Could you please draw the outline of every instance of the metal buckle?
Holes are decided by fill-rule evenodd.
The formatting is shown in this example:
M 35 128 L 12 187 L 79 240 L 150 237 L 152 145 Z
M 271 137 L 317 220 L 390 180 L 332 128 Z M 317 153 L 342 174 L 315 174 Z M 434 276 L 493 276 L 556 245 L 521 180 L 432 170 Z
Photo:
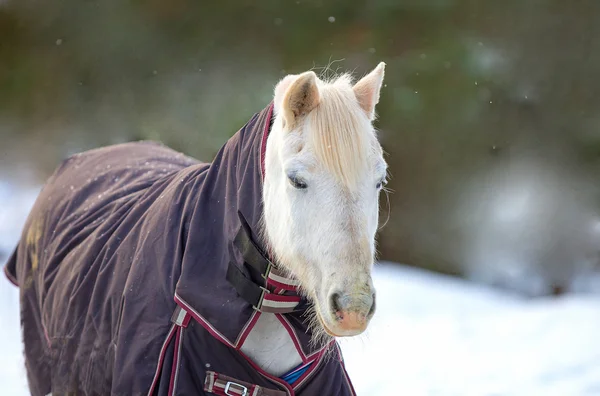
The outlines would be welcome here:
M 253 306 L 253 310 L 254 309 L 258 311 L 261 312 L 261 309 L 265 294 L 266 293 L 271 293 L 271 291 L 265 287 L 260 285 L 259 284 L 259 288 L 263 291 L 261 291 L 261 295 L 258 304 L 258 306 Z M 261 276 L 265 281 L 265 286 L 267 285 L 267 279 L 271 270 L 273 266 L 272 262 L 269 260 L 267 260 L 268 263 L 267 268 L 265 274 L 261 274 Z
M 267 259 L 266 261 L 268 262 L 267 267 L 267 268 L 264 274 L 261 274 L 261 277 L 266 281 L 271 271 L 273 265 L 271 261 Z
M 233 393 L 229 393 L 230 389 L 233 391 L 234 390 L 241 392 L 241 395 L 238 396 L 246 396 L 248 395 L 248 388 L 242 385 L 229 381 L 228 383 L 227 381 L 224 391 L 224 393 L 229 396 L 237 396 L 239 395 L 237 395 Z M 232 389 L 232 386 L 237 387 Z
M 262 305 L 264 299 L 265 293 L 272 293 L 268 289 L 262 286 L 259 286 L 259 287 L 262 291 L 261 290 L 261 295 L 258 304 L 258 306 L 252 306 L 253 308 L 254 309 L 260 312 Z

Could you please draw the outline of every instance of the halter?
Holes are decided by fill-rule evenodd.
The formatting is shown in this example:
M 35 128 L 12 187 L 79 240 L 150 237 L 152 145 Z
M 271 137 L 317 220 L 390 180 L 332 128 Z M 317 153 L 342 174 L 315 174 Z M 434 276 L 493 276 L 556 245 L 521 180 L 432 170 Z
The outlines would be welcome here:
M 241 253 L 244 261 L 243 266 L 249 271 L 260 275 L 260 281 L 256 282 L 247 276 L 233 260 L 229 262 L 226 278 L 241 296 L 256 310 L 260 312 L 281 314 L 302 311 L 306 309 L 308 301 L 299 295 L 297 291 L 299 284 L 297 280 L 285 276 L 267 257 L 261 248 L 252 240 L 250 227 L 242 214 L 238 210 L 241 226 L 234 240 L 234 245 Z

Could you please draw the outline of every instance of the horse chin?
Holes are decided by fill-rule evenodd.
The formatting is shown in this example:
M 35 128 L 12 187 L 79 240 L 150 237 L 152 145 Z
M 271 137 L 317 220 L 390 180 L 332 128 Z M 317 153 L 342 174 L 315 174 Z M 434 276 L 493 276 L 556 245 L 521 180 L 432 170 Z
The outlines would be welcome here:
M 322 319 L 320 315 L 318 317 L 321 324 L 326 334 L 333 337 L 342 337 L 336 334 L 332 331 L 329 328 Z

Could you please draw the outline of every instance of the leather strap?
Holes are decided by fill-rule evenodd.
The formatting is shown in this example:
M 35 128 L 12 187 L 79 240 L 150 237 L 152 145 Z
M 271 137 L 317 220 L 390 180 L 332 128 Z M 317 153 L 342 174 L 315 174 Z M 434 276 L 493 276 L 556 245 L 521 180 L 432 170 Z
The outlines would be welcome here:
M 213 371 L 207 371 L 204 386 L 204 391 L 209 392 L 215 395 L 224 396 L 288 396 L 287 392 L 262 387 L 242 381 L 236 379 Z
M 252 240 L 250 227 L 242 214 L 238 211 L 241 226 L 234 240 L 234 244 L 239 250 L 244 260 L 244 266 L 250 271 L 256 271 L 265 282 L 258 284 L 245 274 L 243 270 L 235 262 L 229 262 L 226 277 L 241 297 L 251 304 L 253 308 L 261 312 L 281 314 L 304 310 L 308 305 L 308 301 L 297 294 L 298 282 L 294 279 L 284 276 L 268 258 L 261 248 Z M 274 293 L 278 289 L 287 292 L 293 292 L 293 294 Z
M 251 237 L 252 234 L 251 229 L 242 213 L 238 210 L 238 216 L 240 220 L 241 226 L 234 240 L 234 244 L 238 249 L 242 255 L 246 264 L 250 265 L 254 269 L 261 274 L 266 274 L 269 270 L 272 264 L 267 258 L 265 253 L 258 247 Z

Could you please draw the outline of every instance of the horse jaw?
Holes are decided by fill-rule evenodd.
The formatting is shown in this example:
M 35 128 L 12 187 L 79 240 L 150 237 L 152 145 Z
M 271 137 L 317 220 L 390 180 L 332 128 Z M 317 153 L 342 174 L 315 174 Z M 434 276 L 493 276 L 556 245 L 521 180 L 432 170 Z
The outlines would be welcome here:
M 375 253 L 375 235 L 378 223 L 379 183 L 385 176 L 387 167 L 382 155 L 382 151 L 371 124 L 383 75 L 383 66 L 380 66 L 352 87 L 346 75 L 332 82 L 322 82 L 311 72 L 284 78 L 275 89 L 275 119 L 267 143 L 265 157 L 265 176 L 263 191 L 265 238 L 278 263 L 300 281 L 302 290 L 313 302 L 318 332 L 324 332 L 333 336 L 352 336 L 362 333 L 367 327 L 375 309 L 375 291 L 370 277 Z M 316 133 L 322 133 L 315 125 L 321 125 L 323 130 L 349 128 L 347 132 L 360 141 L 350 143 L 350 149 L 334 145 L 344 140 L 333 140 L 332 146 L 325 148 L 334 150 L 355 149 L 352 153 L 340 154 L 341 174 L 353 166 L 351 175 L 337 175 L 336 169 L 323 161 L 323 138 Z M 297 188 L 306 181 L 306 188 Z M 329 126 L 328 122 L 340 124 Z

